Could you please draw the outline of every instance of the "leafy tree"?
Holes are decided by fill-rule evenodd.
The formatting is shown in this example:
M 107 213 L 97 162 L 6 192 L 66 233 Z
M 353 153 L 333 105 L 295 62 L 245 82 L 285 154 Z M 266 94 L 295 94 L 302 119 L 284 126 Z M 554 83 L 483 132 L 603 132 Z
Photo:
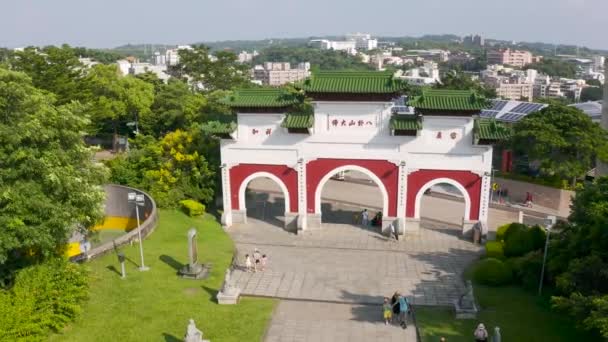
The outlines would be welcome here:
M 165 82 L 158 77 L 155 73 L 148 70 L 143 73 L 142 73 L 135 75 L 135 77 L 152 85 L 153 85 L 155 92 L 158 92 L 159 89 Z
M 434 85 L 434 88 L 439 89 L 466 90 L 473 90 L 489 99 L 496 98 L 496 90 L 486 87 L 478 81 L 474 80 L 469 76 L 463 73 L 460 73 L 456 71 L 452 71 L 447 73 L 442 77 L 441 82 Z
M 586 79 L 586 84 L 590 86 L 601 87 L 603 86 L 601 82 L 597 79 L 588 79 L 587 81 Z
M 587 87 L 583 89 L 582 88 L 581 96 L 580 100 L 583 102 L 592 101 L 598 101 L 603 99 L 603 88 L 599 87 L 595 87 L 591 86 L 593 87 Z
M 578 177 L 583 177 L 587 171 L 593 167 L 596 157 L 600 157 L 603 161 L 608 155 L 608 133 L 595 123 L 584 113 L 576 108 L 562 105 L 550 105 L 542 110 L 529 115 L 514 125 L 512 137 L 510 143 L 517 152 L 527 154 L 529 159 L 539 162 L 541 172 L 547 175 L 556 175 L 564 179 L 571 179 L 574 186 Z
M 129 121 L 137 121 L 150 114 L 150 107 L 154 100 L 154 90 L 152 85 L 133 76 L 122 76 L 115 65 L 103 65 L 99 64 L 92 67 L 85 76 L 83 83 L 84 87 L 80 97 L 81 101 L 89 104 L 88 108 L 96 130 L 110 132 L 117 134 L 126 129 L 125 124 Z
M 80 82 L 83 70 L 83 65 L 79 62 L 78 57 L 70 46 L 64 45 L 61 47 L 49 46 L 40 50 L 34 47 L 29 47 L 22 51 L 16 51 L 12 59 L 11 64 L 14 70 L 23 72 L 30 76 L 35 87 L 46 90 L 53 93 L 57 96 L 57 104 L 65 104 L 77 98 L 77 95 L 80 90 Z
M 552 58 L 545 58 L 540 61 L 535 63 L 528 64 L 524 69 L 534 69 L 544 74 L 551 76 L 556 76 L 568 78 L 576 78 L 577 69 L 576 65 L 570 62 Z
M 78 230 L 85 234 L 88 230 L 103 214 L 101 206 L 105 197 L 101 185 L 105 178 L 104 168 L 92 161 L 92 151 L 84 145 L 83 133 L 89 122 L 82 106 L 77 103 L 55 106 L 54 97 L 34 87 L 31 80 L 23 73 L 0 69 L 0 159 L 2 163 L 0 170 L 0 244 L 0 281 L 9 279 L 16 268 L 43 258 L 58 254 L 73 231 Z
M 139 135 L 134 141 L 130 152 L 109 162 L 112 172 L 112 181 L 145 189 L 154 197 L 159 206 L 166 207 L 174 207 L 178 205 L 180 200 L 190 198 L 206 204 L 212 202 L 215 184 L 214 173 L 210 168 L 204 154 L 207 148 L 204 146 L 205 140 L 198 130 L 192 130 L 188 131 L 178 130 L 169 133 L 159 140 L 153 138 L 149 136 Z
M 172 78 L 169 83 L 160 85 L 153 104 L 151 110 L 153 114 L 144 118 L 142 124 L 143 130 L 158 137 L 177 129 L 186 129 L 191 126 L 194 122 L 202 122 L 203 118 L 202 108 L 207 104 L 205 97 L 199 93 L 194 93 L 186 83 Z
M 289 47 L 270 47 L 261 51 L 259 55 L 255 57 L 254 62 L 258 64 L 266 62 L 289 62 L 293 66 L 303 62 L 310 62 L 313 69 L 330 70 L 369 70 L 373 69 L 370 65 L 363 63 L 359 57 L 351 55 L 343 51 L 323 50 L 313 48 L 301 47 L 297 48 Z
M 581 326 L 601 332 L 604 337 L 608 339 L 608 253 L 608 227 L 606 223 L 608 219 L 608 177 L 601 177 L 594 183 L 589 183 L 577 191 L 571 206 L 572 210 L 568 223 L 563 223 L 551 242 L 550 250 L 549 269 L 554 276 L 558 294 L 553 300 L 554 306 L 574 317 Z
M 108 64 L 115 63 L 117 60 L 122 59 L 128 56 L 125 54 L 110 50 L 100 49 L 91 49 L 83 47 L 75 47 L 74 51 L 79 57 L 90 58 L 100 63 L 104 64 Z
M 201 86 L 205 91 L 224 90 L 229 90 L 236 87 L 249 84 L 249 73 L 248 66 L 238 62 L 237 56 L 233 53 L 228 51 L 220 51 L 211 56 L 209 48 L 203 45 L 194 46 L 192 50 L 184 49 L 179 51 L 180 60 L 178 64 L 169 68 L 169 72 L 174 76 L 183 79 L 188 79 L 196 86 Z

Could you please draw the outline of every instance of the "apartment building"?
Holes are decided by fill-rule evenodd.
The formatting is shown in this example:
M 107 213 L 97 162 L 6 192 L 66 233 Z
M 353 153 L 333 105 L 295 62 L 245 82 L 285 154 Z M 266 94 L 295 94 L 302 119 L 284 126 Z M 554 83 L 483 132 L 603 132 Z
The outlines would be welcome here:
M 307 62 L 298 64 L 297 68 L 291 68 L 290 63 L 280 62 L 267 62 L 262 65 L 256 65 L 252 70 L 252 76 L 255 81 L 259 81 L 264 85 L 277 86 L 302 80 L 306 78 L 310 75 L 310 63 Z
M 488 64 L 492 64 L 509 65 L 517 67 L 523 67 L 533 62 L 533 58 L 532 54 L 528 51 L 515 50 L 507 49 L 499 49 L 501 50 L 488 51 L 487 56 Z

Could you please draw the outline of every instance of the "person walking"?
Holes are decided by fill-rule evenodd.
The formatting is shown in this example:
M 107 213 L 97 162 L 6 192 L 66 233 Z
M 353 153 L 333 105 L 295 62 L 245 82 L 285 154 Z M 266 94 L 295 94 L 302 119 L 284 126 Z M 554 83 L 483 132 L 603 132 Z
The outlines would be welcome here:
M 488 333 L 483 323 L 480 323 L 474 333 L 474 337 L 476 342 L 487 342 L 488 340 Z
M 257 272 L 259 266 L 260 268 L 261 266 L 261 254 L 257 248 L 255 248 L 254 251 L 253 256 L 254 272 Z
M 526 192 L 525 206 L 528 207 L 532 207 L 532 194 L 530 192 Z
M 392 322 L 392 307 L 390 303 L 389 304 L 389 300 L 386 296 L 384 299 L 383 308 L 383 317 L 385 321 L 385 325 L 388 325 L 391 320 Z
M 398 243 L 399 238 L 398 233 L 396 230 L 394 223 L 391 223 L 390 226 L 391 232 L 391 236 L 392 234 L 395 238 L 395 242 L 396 240 Z
M 405 296 L 401 295 L 399 297 L 399 317 L 400 323 L 402 328 L 405 329 L 407 328 L 407 315 L 409 311 L 409 305 Z
M 368 209 L 364 209 L 361 215 L 362 220 L 361 218 L 362 224 L 363 226 L 367 226 L 369 223 L 369 214 L 367 210 Z
M 264 271 L 266 267 L 267 261 L 267 255 L 265 254 L 263 254 L 261 258 L 261 270 Z
M 249 254 L 246 254 L 245 257 L 245 265 L 247 273 L 252 271 L 252 262 L 251 258 Z
M 399 298 L 399 292 L 396 291 L 391 298 L 391 301 L 390 301 L 393 311 L 392 319 L 397 319 L 399 315 L 400 311 Z

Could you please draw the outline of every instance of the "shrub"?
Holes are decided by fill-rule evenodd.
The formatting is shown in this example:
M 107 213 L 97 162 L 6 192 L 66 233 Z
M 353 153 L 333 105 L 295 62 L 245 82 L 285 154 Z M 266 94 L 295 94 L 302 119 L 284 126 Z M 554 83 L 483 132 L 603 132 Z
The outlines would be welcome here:
M 538 287 L 542 265 L 542 253 L 539 251 L 534 251 L 520 257 L 509 259 L 509 264 L 513 272 L 514 278 L 523 285 L 524 288 L 531 290 L 535 289 Z
M 515 234 L 518 232 L 527 230 L 529 228 L 524 224 L 523 224 L 515 222 L 508 225 L 510 226 L 505 230 L 504 237 L 503 238 L 505 243 L 509 238 L 510 236 Z
M 205 206 L 202 204 L 194 200 L 188 199 L 187 200 L 183 200 L 179 202 L 183 211 L 189 216 L 193 217 L 202 215 L 205 211 Z
M 488 258 L 480 261 L 474 266 L 473 273 L 473 279 L 480 284 L 494 286 L 498 286 L 508 284 L 512 279 L 512 272 L 508 265 L 496 258 Z
M 14 285 L 10 290 L 0 290 L 0 341 L 18 341 L 23 340 L 34 341 L 43 340 L 50 331 L 57 332 L 67 323 L 73 320 L 81 312 L 81 305 L 87 297 L 88 291 L 88 280 L 87 273 L 82 266 L 61 260 L 53 260 L 43 264 L 32 266 L 22 270 L 17 274 Z
M 508 236 L 505 241 L 504 252 L 505 256 L 510 257 L 516 257 L 521 256 L 535 249 L 534 248 L 530 235 L 527 230 L 519 230 L 518 230 L 509 235 Z
M 490 258 L 494 258 L 502 260 L 504 258 L 503 243 L 499 241 L 488 241 L 485 246 L 486 252 L 486 256 Z
M 496 240 L 499 241 L 504 241 L 504 237 L 506 232 L 511 225 L 511 223 L 507 223 L 509 224 L 505 224 L 497 228 L 496 236 Z
M 544 248 L 546 236 L 546 233 L 544 229 L 537 225 L 535 226 L 534 226 L 528 230 L 529 237 L 532 242 L 533 248 L 533 250 L 538 250 Z

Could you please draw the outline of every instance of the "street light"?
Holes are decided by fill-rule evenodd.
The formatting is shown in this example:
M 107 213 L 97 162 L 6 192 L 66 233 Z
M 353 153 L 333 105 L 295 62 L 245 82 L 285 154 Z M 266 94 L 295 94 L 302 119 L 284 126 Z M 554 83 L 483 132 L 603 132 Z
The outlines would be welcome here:
M 548 249 L 549 238 L 551 230 L 555 224 L 556 222 L 556 217 L 554 216 L 547 216 L 547 217 L 544 221 L 544 222 L 546 229 L 546 240 L 544 250 L 544 254 L 539 284 L 538 295 L 540 296 L 542 292 L 542 288 L 544 279 L 544 272 L 547 255 Z
M 140 224 L 139 211 L 139 207 L 145 205 L 145 199 L 143 194 L 137 194 L 134 192 L 130 192 L 128 195 L 128 203 L 135 203 L 136 214 L 138 230 L 138 235 L 140 247 L 140 255 L 141 261 L 139 269 L 141 271 L 145 271 L 149 270 L 149 267 L 146 267 L 144 263 L 143 246 L 143 242 L 141 234 Z

